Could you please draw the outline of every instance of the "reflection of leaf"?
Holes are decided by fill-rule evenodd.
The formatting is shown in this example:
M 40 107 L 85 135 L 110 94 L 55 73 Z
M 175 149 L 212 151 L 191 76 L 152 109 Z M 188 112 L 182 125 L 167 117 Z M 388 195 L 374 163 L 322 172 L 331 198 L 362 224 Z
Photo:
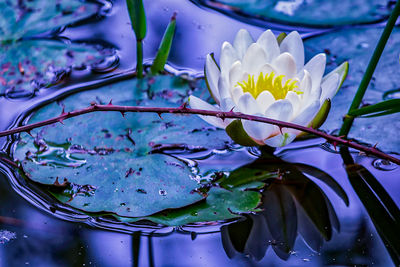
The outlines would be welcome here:
M 329 214 L 322 191 L 315 183 L 308 179 L 299 175 L 293 175 L 290 181 L 286 181 L 285 186 L 292 194 L 296 200 L 298 204 L 304 211 L 317 228 L 324 238 L 326 240 L 330 240 L 332 233 L 332 229 Z
M 93 15 L 98 11 L 100 5 L 86 1 L 85 2 L 77 0 L 59 0 L 55 1 L 41 0 L 22 1 L 14 0 L 0 1 L 0 41 L 11 40 L 17 40 L 23 37 L 29 37 L 55 29 L 59 27 L 67 25 Z
M 392 259 L 396 266 L 400 265 L 400 210 L 390 196 L 383 187 L 372 174 L 365 167 L 353 163 L 350 154 L 347 149 L 340 149 L 346 166 L 346 170 L 350 183 L 360 199 L 367 211 L 386 247 Z
M 2 62 L 0 69 L 2 74 L 0 80 L 0 93 L 4 93 L 7 89 L 7 94 L 30 94 L 35 89 L 47 86 L 56 83 L 69 68 L 74 67 L 80 67 L 98 62 L 107 55 L 92 47 L 78 44 L 66 44 L 61 42 L 49 40 L 24 40 L 24 41 L 0 46 L 0 62 Z
M 282 186 L 274 184 L 273 183 L 263 195 L 263 204 L 264 210 L 262 213 L 266 220 L 271 236 L 275 241 L 275 245 L 272 246 L 275 251 L 281 258 L 286 259 L 288 258 L 293 247 L 297 236 L 297 225 L 296 206 L 290 193 Z
M 229 238 L 230 242 L 235 250 L 241 253 L 243 253 L 245 248 L 246 242 L 250 234 L 251 230 L 253 226 L 253 222 L 254 221 L 246 219 L 248 220 L 241 220 L 235 223 L 224 226 L 221 228 L 226 228 Z M 224 232 L 225 230 L 220 229 Z
M 320 180 L 329 186 L 344 202 L 347 206 L 349 205 L 349 201 L 348 197 L 346 193 L 336 180 L 327 173 L 313 166 L 300 163 L 294 163 L 293 165 L 300 171 L 311 176 L 316 178 Z

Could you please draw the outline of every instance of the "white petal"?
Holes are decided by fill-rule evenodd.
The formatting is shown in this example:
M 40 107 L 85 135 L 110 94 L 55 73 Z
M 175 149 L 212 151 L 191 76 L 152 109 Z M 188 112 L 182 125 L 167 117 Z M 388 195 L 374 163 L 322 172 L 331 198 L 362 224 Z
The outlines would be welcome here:
M 264 51 L 261 47 L 261 46 L 256 43 L 254 43 L 250 45 L 250 46 L 243 57 L 242 64 L 243 70 L 251 74 L 251 75 L 255 75 L 258 76 L 258 71 L 266 62 L 266 56 Z
M 310 96 L 309 100 L 312 101 L 316 99 L 320 99 L 321 95 L 321 85 L 317 86 L 314 86 L 314 82 L 312 82 L 311 93 L 310 91 Z
M 304 69 L 308 71 L 311 76 L 312 80 L 313 88 L 312 90 L 315 90 L 315 88 L 319 87 L 321 82 L 322 77 L 325 71 L 326 60 L 326 56 L 324 53 L 320 53 L 313 57 L 304 67 Z
M 320 107 L 320 103 L 319 100 L 315 100 L 301 111 L 301 113 L 295 117 L 292 121 L 292 123 L 297 124 L 304 126 L 307 126 L 318 112 Z
M 242 120 L 243 127 L 247 134 L 254 139 L 262 141 L 270 136 L 274 130 L 274 125 L 259 122 L 246 120 Z M 261 114 L 253 114 L 259 116 L 264 116 Z
M 247 30 L 243 29 L 239 30 L 236 36 L 234 41 L 233 46 L 236 49 L 239 59 L 242 59 L 247 49 L 254 41 L 253 39 Z
M 220 62 L 221 73 L 222 72 L 228 72 L 230 69 L 232 64 L 239 59 L 235 49 L 232 46 L 229 42 L 224 42 L 221 49 Z
M 332 99 L 335 94 L 336 94 L 339 84 L 339 75 L 338 73 L 334 73 L 334 74 L 328 77 L 321 85 L 322 92 L 321 95 L 320 99 L 321 105 L 327 98 Z
M 227 98 L 232 96 L 229 90 L 229 82 L 228 82 L 226 77 L 221 75 L 218 81 L 218 87 L 220 98 L 221 99 Z
M 256 99 L 257 102 L 262 111 L 263 115 L 265 112 L 274 101 L 275 103 L 275 99 L 273 95 L 268 91 L 264 91 L 260 93 Z
M 275 36 L 272 32 L 271 30 L 267 30 L 258 38 L 257 42 L 264 50 L 266 54 L 266 61 L 267 63 L 271 63 L 274 59 L 280 55 L 280 49 L 277 41 Z
M 220 99 L 219 93 L 218 90 L 218 80 L 220 75 L 220 71 L 218 67 L 213 59 L 210 54 L 208 54 L 206 59 L 205 74 L 207 78 L 208 85 L 212 95 L 217 103 L 219 103 Z
M 283 99 L 285 100 L 278 100 L 276 101 L 272 104 L 270 106 L 265 112 L 266 117 L 273 119 L 284 121 L 288 121 L 292 116 L 293 112 L 293 108 L 291 102 L 287 100 Z
M 239 111 L 243 113 L 252 115 L 257 113 L 261 113 L 261 111 L 256 101 L 252 95 L 248 92 L 246 92 L 239 98 L 238 103 L 238 107 Z
M 277 70 L 271 65 L 267 63 L 268 64 L 265 64 L 262 66 L 260 68 L 258 72 L 258 73 L 262 72 L 264 75 L 268 73 L 274 72 L 277 73 Z
M 229 72 L 229 76 L 230 88 L 232 88 L 236 86 L 238 82 L 244 81 L 242 80 L 243 76 L 242 65 L 240 61 L 236 61 L 232 66 Z
M 303 42 L 301 38 L 301 37 L 297 31 L 294 31 L 285 37 L 280 46 L 280 49 L 281 53 L 288 52 L 294 57 L 296 63 L 297 69 L 299 71 L 303 68 L 304 64 L 304 49 Z
M 303 78 L 300 83 L 299 91 L 302 92 L 301 97 L 300 97 L 302 101 L 302 105 L 310 99 L 310 97 L 312 86 L 312 80 L 310 75 L 308 71 L 306 70 L 304 70 L 304 74 Z
M 232 111 L 238 111 L 236 107 L 236 110 L 235 109 L 236 106 L 232 99 L 232 98 L 228 97 L 230 98 L 225 98 L 221 100 L 221 104 L 220 107 L 222 111 L 228 112 L 232 110 Z
M 286 145 L 290 143 L 295 139 L 296 135 L 292 133 L 285 133 L 283 134 L 279 134 L 271 138 L 265 140 L 264 143 L 269 146 L 274 147 L 280 147 Z
M 285 99 L 289 100 L 291 102 L 293 109 L 293 111 L 294 117 L 299 111 L 301 103 L 299 95 L 295 92 L 291 91 L 289 91 L 286 96 Z
M 243 94 L 243 89 L 239 86 L 235 87 L 234 88 L 232 91 L 232 98 L 234 102 L 237 106 L 237 104 L 240 98 Z
M 277 57 L 273 62 L 272 65 L 277 71 L 278 73 L 276 74 L 281 75 L 285 75 L 285 78 L 293 78 L 296 74 L 296 63 L 292 55 L 288 53 L 285 52 Z
M 203 100 L 192 95 L 192 96 L 189 97 L 188 101 L 191 108 L 196 109 L 201 109 L 215 111 L 220 111 L 220 109 L 204 101 Z M 225 120 L 224 121 L 221 119 L 216 117 L 210 116 L 200 116 L 201 118 L 212 125 L 216 127 L 225 129 L 226 127 L 229 123 L 229 121 Z

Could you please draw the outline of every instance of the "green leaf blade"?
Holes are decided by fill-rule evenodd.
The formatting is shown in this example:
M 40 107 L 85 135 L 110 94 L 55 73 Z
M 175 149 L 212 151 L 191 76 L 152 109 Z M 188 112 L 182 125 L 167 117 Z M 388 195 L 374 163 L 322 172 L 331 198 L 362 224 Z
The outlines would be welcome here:
M 141 0 L 126 0 L 127 6 L 128 11 L 131 22 L 132 27 L 135 33 L 137 41 L 141 41 L 145 38 L 147 30 L 146 20 L 145 9 L 144 11 L 143 1 Z
M 176 15 L 175 13 L 172 17 L 170 22 L 166 30 L 162 39 L 156 56 L 151 67 L 151 72 L 154 76 L 155 75 L 164 70 L 164 67 L 167 61 L 170 51 L 172 45 L 173 39 L 175 33 L 176 25 Z

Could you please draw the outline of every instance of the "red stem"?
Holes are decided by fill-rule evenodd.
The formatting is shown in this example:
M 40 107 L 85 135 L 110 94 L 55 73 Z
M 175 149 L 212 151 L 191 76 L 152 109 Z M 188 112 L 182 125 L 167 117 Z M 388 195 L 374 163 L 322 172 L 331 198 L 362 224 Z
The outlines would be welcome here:
M 160 114 L 164 113 L 183 114 L 193 114 L 220 117 L 222 119 L 231 118 L 242 119 L 272 124 L 280 127 L 291 128 L 312 134 L 324 138 L 335 145 L 344 145 L 377 157 L 388 160 L 399 165 L 400 165 L 400 159 L 384 153 L 373 147 L 368 147 L 355 143 L 350 140 L 344 139 L 340 137 L 333 136 L 315 129 L 291 123 L 267 118 L 234 112 L 225 112 L 205 110 L 195 109 L 189 109 L 184 105 L 180 107 L 176 108 L 149 107 L 133 106 L 119 106 L 110 104 L 106 105 L 92 105 L 86 108 L 61 114 L 61 115 L 50 119 L 35 123 L 18 127 L 8 130 L 0 132 L 0 137 L 23 132 L 29 132 L 33 129 L 59 122 L 61 122 L 66 119 L 89 113 L 101 111 L 115 111 L 123 113 L 128 112 L 150 112 Z

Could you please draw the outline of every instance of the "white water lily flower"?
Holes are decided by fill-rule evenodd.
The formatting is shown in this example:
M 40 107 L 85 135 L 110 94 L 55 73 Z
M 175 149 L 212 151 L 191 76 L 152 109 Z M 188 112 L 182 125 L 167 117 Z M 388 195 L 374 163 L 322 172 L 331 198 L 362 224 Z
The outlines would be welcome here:
M 323 78 L 326 62 L 326 55 L 322 53 L 315 56 L 304 66 L 304 49 L 302 39 L 296 30 L 285 36 L 283 40 L 278 41 L 274 34 L 269 30 L 263 32 L 256 42 L 247 31 L 242 29 L 238 32 L 232 45 L 228 42 L 223 43 L 218 67 L 212 54 L 207 55 L 205 67 L 205 75 L 208 88 L 217 105 L 212 105 L 194 96 L 190 96 L 189 104 L 192 108 L 219 111 L 232 111 L 284 121 L 315 128 L 319 127 L 326 118 L 330 108 L 330 99 L 336 94 L 347 73 L 348 65 L 347 61 Z M 268 145 L 274 147 L 283 146 L 293 141 L 301 132 L 293 129 L 283 128 L 269 124 L 245 120 L 224 119 L 208 116 L 201 116 L 204 120 L 217 127 L 225 129 L 230 137 L 236 142 L 242 145 Z M 282 39 L 283 35 L 277 38 Z

